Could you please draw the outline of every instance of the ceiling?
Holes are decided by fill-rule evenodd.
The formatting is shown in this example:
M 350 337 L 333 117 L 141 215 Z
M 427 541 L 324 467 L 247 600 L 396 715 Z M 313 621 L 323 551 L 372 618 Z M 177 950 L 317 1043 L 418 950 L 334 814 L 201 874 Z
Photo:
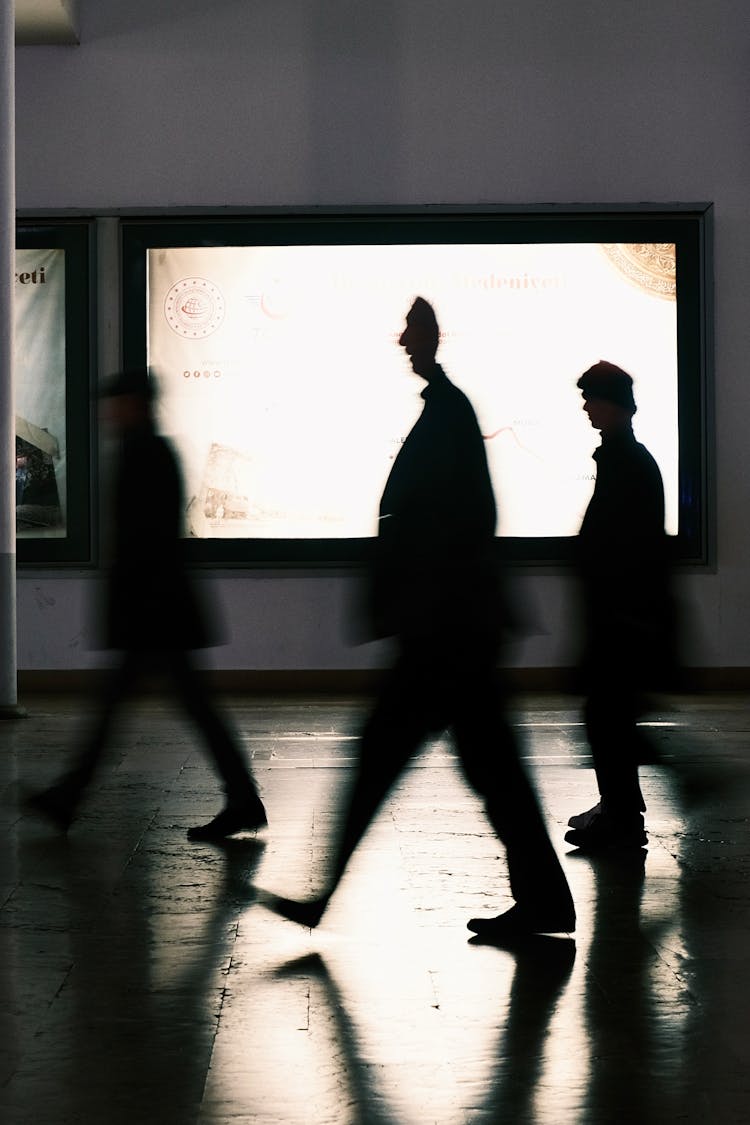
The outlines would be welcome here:
M 15 0 L 15 40 L 17 45 L 74 44 L 78 42 L 76 11 L 76 0 Z

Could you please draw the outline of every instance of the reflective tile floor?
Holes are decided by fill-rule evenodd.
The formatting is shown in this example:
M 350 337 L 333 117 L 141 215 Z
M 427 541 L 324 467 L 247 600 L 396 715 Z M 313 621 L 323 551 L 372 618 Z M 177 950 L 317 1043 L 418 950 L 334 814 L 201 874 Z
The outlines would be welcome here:
M 595 792 L 575 698 L 520 696 L 512 711 L 576 899 L 579 921 L 575 943 L 558 938 L 515 953 L 468 942 L 467 918 L 509 906 L 503 859 L 475 798 L 454 768 L 449 741 L 429 745 L 398 787 L 362 846 L 319 929 L 311 934 L 254 903 L 253 884 L 304 897 L 318 886 L 366 700 L 227 697 L 225 705 L 241 733 L 270 814 L 267 832 L 219 846 L 188 844 L 184 829 L 213 815 L 220 803 L 216 785 L 190 730 L 169 704 L 149 696 L 127 713 L 79 821 L 65 838 L 18 811 L 18 786 L 50 782 L 79 736 L 90 702 L 73 697 L 29 697 L 27 718 L 0 723 L 0 863 L 0 1120 L 6 1125 L 231 1125 L 305 1123 L 581 1125 L 750 1122 L 750 698 L 719 695 L 668 700 L 649 729 L 661 761 L 642 768 L 650 843 L 643 862 L 588 860 L 563 844 L 566 818 L 595 802 Z

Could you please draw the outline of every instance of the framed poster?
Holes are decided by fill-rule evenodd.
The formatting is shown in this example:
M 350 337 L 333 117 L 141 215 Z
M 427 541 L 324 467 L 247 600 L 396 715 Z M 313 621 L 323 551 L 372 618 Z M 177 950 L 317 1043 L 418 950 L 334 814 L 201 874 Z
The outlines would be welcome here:
M 593 487 L 592 453 L 599 440 L 583 413 L 575 379 L 589 366 L 605 358 L 633 374 L 637 405 L 636 434 L 654 454 L 664 476 L 668 531 L 681 561 L 699 564 L 706 559 L 705 407 L 707 206 L 665 208 L 533 210 L 524 213 L 460 208 L 269 214 L 255 216 L 134 219 L 123 221 L 124 339 L 127 365 L 148 364 L 157 384 L 161 426 L 181 457 L 187 488 L 186 531 L 194 559 L 211 563 L 357 562 L 377 528 L 377 503 L 395 455 L 421 409 L 421 382 L 414 377 L 398 341 L 406 312 L 417 294 L 434 304 L 441 332 L 438 359 L 477 410 L 498 503 L 498 541 L 507 557 L 534 564 L 567 559 Z
M 78 221 L 23 221 L 17 222 L 14 297 L 14 342 L 17 559 L 20 565 L 87 564 L 92 561 L 91 514 L 91 490 L 90 289 L 91 223 Z

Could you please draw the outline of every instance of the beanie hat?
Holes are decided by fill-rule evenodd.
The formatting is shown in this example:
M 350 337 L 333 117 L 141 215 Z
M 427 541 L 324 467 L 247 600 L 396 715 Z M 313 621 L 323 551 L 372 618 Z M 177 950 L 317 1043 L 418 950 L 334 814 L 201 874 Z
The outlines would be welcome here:
M 578 380 L 576 385 L 581 389 L 584 399 L 601 399 L 621 406 L 632 414 L 636 412 L 636 407 L 633 394 L 633 381 L 631 376 L 621 368 L 607 361 L 602 360 L 585 371 Z

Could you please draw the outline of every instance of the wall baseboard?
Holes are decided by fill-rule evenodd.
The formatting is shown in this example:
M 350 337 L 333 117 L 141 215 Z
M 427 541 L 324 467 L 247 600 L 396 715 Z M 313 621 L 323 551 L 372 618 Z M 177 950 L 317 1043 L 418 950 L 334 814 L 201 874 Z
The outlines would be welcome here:
M 339 695 L 366 694 L 375 690 L 382 676 L 382 671 L 341 669 L 319 670 L 261 670 L 237 669 L 206 671 L 206 677 L 215 690 L 222 693 L 271 695 L 280 694 L 316 694 Z M 107 677 L 107 670 L 18 670 L 18 694 L 67 693 L 96 693 Z M 750 667 L 704 668 L 684 669 L 677 684 L 669 689 L 669 693 L 700 691 L 750 691 Z M 505 670 L 510 691 L 579 693 L 580 689 L 576 668 L 513 668 Z M 159 690 L 160 684 L 155 680 L 144 685 L 144 691 Z

